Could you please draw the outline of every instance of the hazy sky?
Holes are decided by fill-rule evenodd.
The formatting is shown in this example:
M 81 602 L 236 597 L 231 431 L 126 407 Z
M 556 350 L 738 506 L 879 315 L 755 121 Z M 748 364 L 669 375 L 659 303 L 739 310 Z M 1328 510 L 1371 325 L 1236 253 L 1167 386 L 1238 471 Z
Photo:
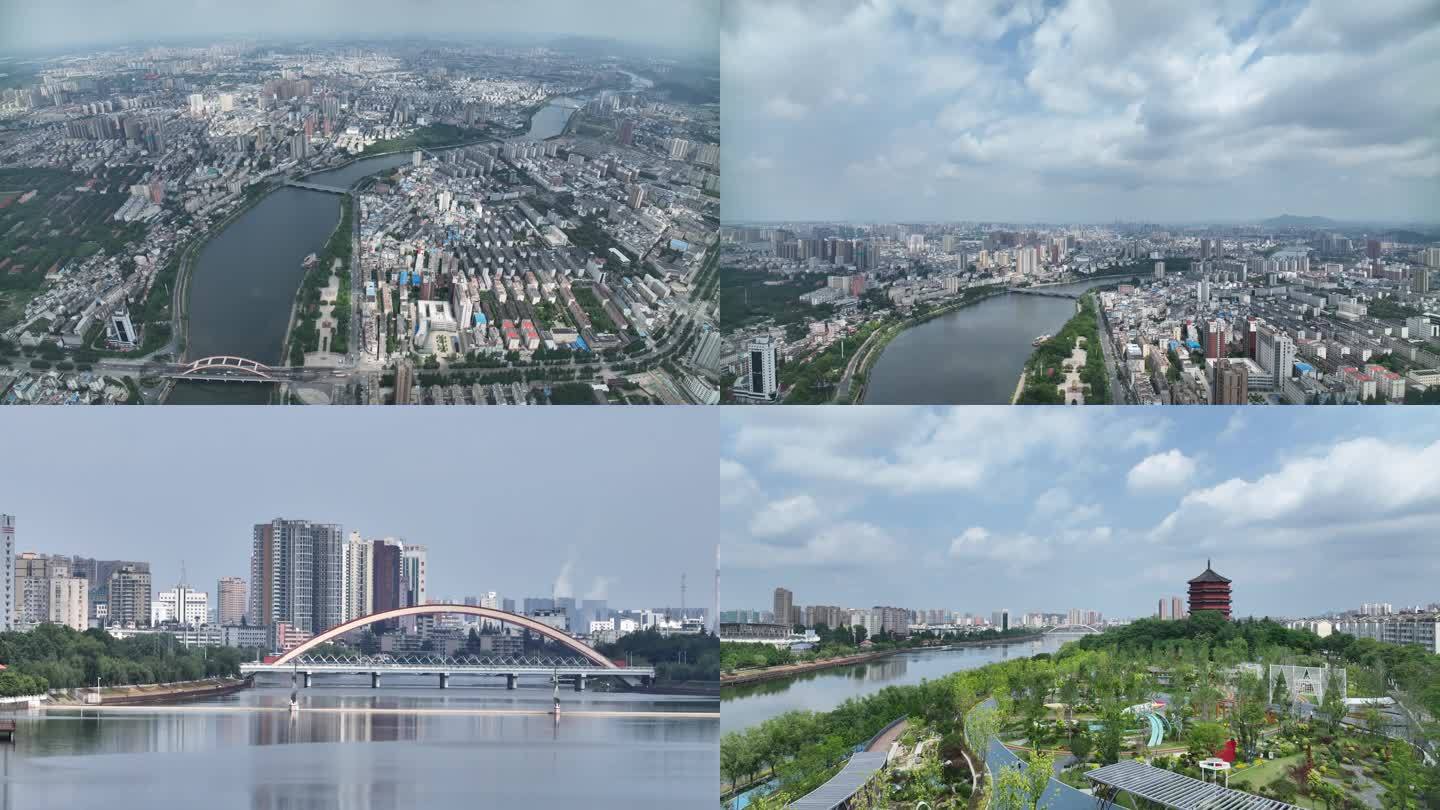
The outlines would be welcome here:
M 1440 8 L 1434 0 L 1043 0 L 730 0 L 721 28 L 724 216 L 726 221 L 795 219 L 1080 221 L 1262 218 L 1287 213 L 1361 219 L 1420 218 L 1434 222 L 1440 207 Z
M 683 49 L 715 52 L 720 8 L 714 0 L 528 0 L 524 3 L 495 0 L 320 0 L 305 3 L 282 0 L 188 0 L 44 0 L 0 0 L 0 49 L 61 47 L 98 42 L 152 41 L 156 38 L 262 35 L 327 38 L 355 34 L 436 34 L 449 36 L 524 33 L 576 35 L 610 38 Z
M 703 409 L 517 408 L 469 409 L 241 408 L 7 408 L 0 416 L 0 513 L 16 515 L 17 550 L 150 561 L 156 590 L 175 585 L 184 559 L 191 585 L 213 592 L 220 575 L 248 576 L 252 525 L 278 517 L 338 523 L 367 537 L 395 536 L 428 546 L 428 585 L 430 598 L 459 597 L 495 590 L 503 597 L 548 596 L 562 574 L 573 596 L 605 595 L 613 607 L 678 607 L 680 575 L 689 575 L 689 606 L 712 605 L 716 541 L 716 422 Z
M 833 409 L 724 408 L 721 441 L 721 609 L 769 609 L 775 586 L 792 589 L 796 605 L 886 606 L 975 612 L 1095 609 L 1116 617 L 1149 615 L 1160 597 L 1186 594 L 1186 584 L 1213 557 L 1215 569 L 1234 580 L 1234 606 L 1239 615 L 1299 615 L 1379 601 L 1411 605 L 1440 601 L 1440 422 L 1425 408 L 1258 408 L 1124 409 L 869 406 Z

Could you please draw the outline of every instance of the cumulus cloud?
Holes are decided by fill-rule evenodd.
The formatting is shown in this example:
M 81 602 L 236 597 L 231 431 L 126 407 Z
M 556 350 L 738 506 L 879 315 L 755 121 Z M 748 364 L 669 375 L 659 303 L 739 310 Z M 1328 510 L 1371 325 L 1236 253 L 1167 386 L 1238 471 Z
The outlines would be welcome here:
M 949 544 L 949 555 L 954 559 L 999 563 L 1014 569 L 1021 569 L 1040 565 L 1068 552 L 1109 544 L 1115 534 L 1109 526 L 1086 528 L 1062 528 L 1050 534 L 1018 533 L 994 533 L 983 527 L 968 527 Z
M 821 509 L 813 497 L 801 494 L 771 501 L 756 513 L 750 524 L 751 535 L 758 537 L 771 537 L 788 534 L 818 521 L 822 515 Z
M 1357 538 L 1384 540 L 1370 548 L 1377 554 L 1435 554 L 1435 527 L 1440 525 L 1440 441 L 1421 446 L 1369 437 L 1340 442 L 1324 450 L 1286 461 L 1276 470 L 1252 480 L 1236 476 L 1216 485 L 1192 491 L 1151 531 L 1151 539 L 1180 543 L 1212 543 L 1218 538 L 1239 534 L 1247 545 L 1287 548 L 1308 547 Z
M 1134 466 L 1127 475 L 1127 487 L 1133 492 L 1156 492 L 1171 491 L 1181 488 L 1190 482 L 1196 473 L 1196 462 L 1176 448 L 1166 452 L 1148 456 Z

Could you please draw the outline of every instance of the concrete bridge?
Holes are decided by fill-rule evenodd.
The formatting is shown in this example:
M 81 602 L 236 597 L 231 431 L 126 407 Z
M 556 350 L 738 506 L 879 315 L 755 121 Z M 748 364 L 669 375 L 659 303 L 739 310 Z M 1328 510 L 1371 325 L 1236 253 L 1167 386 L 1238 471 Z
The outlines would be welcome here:
M 1078 294 L 1038 288 L 1013 287 L 1008 289 L 1008 292 L 1012 293 L 1036 296 L 1063 298 L 1073 300 L 1077 300 L 1081 297 Z
M 515 689 L 521 677 L 540 679 L 547 683 L 561 681 L 573 684 L 575 691 L 584 691 L 587 679 L 597 677 L 618 677 L 633 685 L 648 685 L 656 676 L 653 667 L 627 667 L 603 666 L 583 657 L 514 656 L 502 657 L 408 655 L 342 656 L 309 654 L 295 657 L 286 663 L 242 663 L 240 671 L 245 675 L 264 673 L 290 674 L 308 689 L 317 675 L 370 675 L 372 688 L 379 688 L 384 675 L 437 676 L 439 688 L 449 688 L 452 676 L 468 676 L 478 678 L 505 678 L 507 689 Z
M 344 195 L 349 193 L 350 189 L 305 182 L 300 180 L 291 179 L 286 181 L 283 185 L 302 189 Z

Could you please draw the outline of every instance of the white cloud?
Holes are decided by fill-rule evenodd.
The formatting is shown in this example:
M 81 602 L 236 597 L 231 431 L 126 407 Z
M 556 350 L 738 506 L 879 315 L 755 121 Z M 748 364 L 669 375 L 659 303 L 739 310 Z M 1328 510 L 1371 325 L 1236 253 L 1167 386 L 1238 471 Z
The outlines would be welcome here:
M 755 172 L 727 193 L 727 216 L 748 217 L 759 204 L 809 203 L 813 210 L 790 210 L 791 217 L 877 216 L 891 220 L 930 214 L 948 200 L 966 217 L 1046 219 L 1056 208 L 1107 220 L 1112 214 L 1188 218 L 1234 214 L 1237 193 L 1254 215 L 1272 215 L 1292 200 L 1284 190 L 1301 186 L 1339 200 L 1330 214 L 1375 216 L 1375 211 L 1425 213 L 1439 203 L 1432 180 L 1440 176 L 1440 87 L 1429 78 L 1440 72 L 1440 20 L 1433 0 L 1393 0 L 1371 5 L 1322 0 L 1276 6 L 1259 0 L 1161 1 L 1140 4 L 1098 0 L 972 0 L 859 0 L 829 3 L 776 0 L 729 0 L 721 37 L 727 142 L 744 143 L 757 136 L 785 142 L 781 173 Z M 889 147 L 915 127 L 923 162 L 895 163 Z M 938 178 L 945 180 L 933 201 L 913 192 Z
M 747 503 L 753 503 L 759 496 L 759 487 L 753 478 L 743 465 L 733 460 L 722 458 L 720 462 L 720 501 L 723 506 L 735 506 Z
M 1042 535 L 1024 532 L 1007 534 L 995 534 L 982 527 L 972 526 L 953 539 L 949 546 L 949 555 L 954 559 L 973 560 L 1003 564 L 1015 571 L 1049 562 L 1057 556 L 1106 544 L 1112 540 L 1114 533 L 1109 526 L 1100 526 L 1087 529 L 1064 528 L 1052 534 Z
M 1370 438 L 1342 441 L 1323 451 L 1285 461 L 1278 469 L 1252 480 L 1237 477 L 1187 494 L 1150 534 L 1152 539 L 1184 544 L 1212 542 L 1217 538 L 1241 537 L 1247 545 L 1312 549 L 1334 541 L 1384 538 L 1390 553 L 1435 554 L 1436 526 L 1440 526 L 1440 441 L 1422 445 Z
M 801 494 L 770 502 L 756 513 L 750 524 L 751 534 L 757 537 L 771 537 L 789 534 L 799 529 L 814 523 L 823 516 L 818 504 L 811 496 Z
M 778 118 L 796 120 L 803 118 L 809 111 L 805 105 L 792 101 L 784 96 L 777 96 L 770 99 L 765 106 L 766 112 Z
M 1133 467 L 1127 475 L 1127 486 L 1133 492 L 1160 492 L 1176 490 L 1188 484 L 1196 473 L 1196 462 L 1177 449 L 1173 449 L 1166 452 L 1148 456 Z

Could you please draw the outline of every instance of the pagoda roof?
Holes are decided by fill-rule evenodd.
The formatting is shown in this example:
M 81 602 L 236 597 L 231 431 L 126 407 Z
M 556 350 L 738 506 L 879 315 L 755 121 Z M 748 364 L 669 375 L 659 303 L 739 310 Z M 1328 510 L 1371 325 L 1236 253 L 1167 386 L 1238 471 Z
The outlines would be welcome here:
M 1207 559 L 1207 566 L 1204 572 L 1188 581 L 1190 583 L 1207 583 L 1211 582 L 1218 583 L 1230 583 L 1231 580 L 1215 572 L 1210 566 L 1210 561 Z

